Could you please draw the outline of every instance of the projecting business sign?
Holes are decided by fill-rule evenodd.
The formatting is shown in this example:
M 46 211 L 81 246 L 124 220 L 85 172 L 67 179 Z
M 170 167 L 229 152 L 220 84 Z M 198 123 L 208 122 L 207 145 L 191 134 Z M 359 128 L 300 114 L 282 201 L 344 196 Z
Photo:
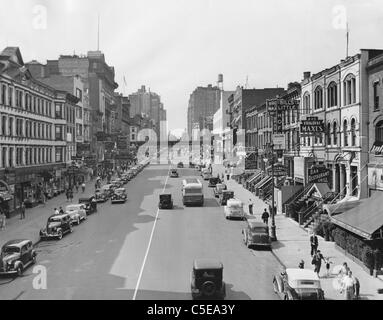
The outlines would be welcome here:
M 277 177 L 286 176 L 287 174 L 286 167 L 282 164 L 277 163 L 279 164 L 273 164 L 274 170 L 274 176 Z M 268 174 L 269 175 L 271 176 L 273 174 L 272 170 L 273 170 L 272 166 L 271 166 L 267 168 Z
M 318 118 L 319 117 L 307 117 L 307 119 L 306 120 L 302 120 L 300 127 L 300 131 L 301 135 L 313 135 L 320 134 L 324 133 L 324 124 L 323 120 Z
M 275 115 L 277 111 L 282 111 L 280 112 L 292 110 L 297 110 L 300 103 L 296 100 L 287 101 L 282 99 L 270 99 L 266 101 L 267 105 L 267 110 L 270 115 L 273 116 Z
M 324 166 L 312 166 L 308 171 L 308 183 L 329 183 L 331 172 L 331 171 Z
M 382 156 L 383 154 L 383 142 L 375 141 L 371 149 L 371 153 L 374 153 L 372 154 L 377 155 Z

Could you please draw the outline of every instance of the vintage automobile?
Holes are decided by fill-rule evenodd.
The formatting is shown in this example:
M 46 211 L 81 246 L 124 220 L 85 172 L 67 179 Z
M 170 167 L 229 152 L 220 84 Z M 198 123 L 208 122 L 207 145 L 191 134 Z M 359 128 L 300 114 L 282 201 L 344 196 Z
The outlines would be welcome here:
M 113 196 L 112 194 L 111 203 L 123 202 L 124 203 L 127 199 L 126 189 L 124 188 L 119 188 L 115 190 Z
M 102 202 L 106 202 L 108 199 L 107 195 L 99 189 L 96 189 L 95 194 L 95 198 L 97 202 L 97 203 Z
M 177 168 L 184 168 L 184 166 L 183 162 L 179 162 L 177 165 Z
M 79 204 L 83 204 L 85 206 L 85 210 L 87 215 L 97 212 L 97 200 L 95 196 L 91 196 L 87 197 L 79 198 Z
M 214 187 L 218 184 L 221 183 L 221 179 L 218 177 L 213 177 L 209 179 L 209 182 L 208 187 Z
M 7 274 L 13 274 L 19 276 L 21 276 L 23 272 L 28 266 L 36 263 L 37 254 L 33 247 L 32 241 L 30 240 L 20 239 L 22 240 L 13 240 L 9 241 L 2 246 L 0 256 L 0 274 L 4 275 Z
M 112 179 L 111 184 L 114 188 L 115 189 L 121 188 L 123 185 L 122 181 L 119 179 L 115 179 L 117 180 L 113 180 Z
M 56 238 L 59 240 L 61 240 L 64 234 L 73 232 L 72 221 L 69 214 L 63 214 L 59 215 L 53 215 L 49 217 L 47 223 L 46 227 L 40 230 L 40 239 L 43 240 L 52 238 Z
M 114 188 L 112 184 L 107 184 L 103 186 L 102 185 L 101 192 L 104 193 L 107 198 L 110 198 L 112 195 L 114 191 Z
M 189 162 L 189 168 L 195 168 L 195 164 L 193 162 Z
M 223 190 L 221 194 L 219 196 L 219 201 L 220 205 L 226 205 L 228 200 L 232 198 L 234 198 L 234 191 L 230 190 Z
M 177 169 L 171 169 L 169 175 L 171 177 L 179 177 L 179 175 Z
M 255 217 L 254 219 L 248 218 L 247 220 L 246 227 L 242 230 L 243 240 L 246 246 L 249 248 L 253 246 L 271 248 L 271 240 L 269 234 L 269 229 L 267 225 L 262 222 L 256 221 Z
M 212 175 L 209 169 L 204 169 L 201 171 L 201 175 L 204 180 L 208 180 L 213 177 L 212 176 Z
M 227 204 L 224 207 L 225 218 L 228 219 L 234 219 L 232 218 L 243 220 L 245 219 L 245 214 L 243 208 L 243 203 L 241 200 L 234 198 L 227 200 Z
M 218 183 L 214 188 L 213 190 L 215 198 L 219 198 L 219 195 L 223 192 L 221 191 L 227 190 L 227 188 L 226 184 L 220 183 Z
M 124 185 L 128 183 L 130 180 L 130 179 L 129 175 L 125 173 L 125 174 L 122 175 L 121 180 Z
M 292 268 L 288 268 L 279 274 L 278 274 L 273 277 L 273 286 L 274 292 L 278 294 L 283 300 L 324 300 L 324 291 L 322 290 L 320 280 L 318 276 L 313 270 L 307 269 Z
M 204 298 L 212 299 L 213 298 L 224 299 L 226 295 L 226 291 L 225 284 L 223 280 L 223 265 L 221 262 L 211 259 L 196 259 L 193 264 L 193 268 L 191 274 L 191 293 L 193 299 Z
M 170 194 L 160 194 L 159 199 L 159 209 L 173 209 L 173 204 L 172 195 Z
M 72 205 L 67 205 L 65 209 L 65 212 L 70 215 L 72 222 L 78 225 L 80 224 L 80 222 L 87 219 L 87 213 L 85 209 L 85 205 L 83 204 L 70 204 Z

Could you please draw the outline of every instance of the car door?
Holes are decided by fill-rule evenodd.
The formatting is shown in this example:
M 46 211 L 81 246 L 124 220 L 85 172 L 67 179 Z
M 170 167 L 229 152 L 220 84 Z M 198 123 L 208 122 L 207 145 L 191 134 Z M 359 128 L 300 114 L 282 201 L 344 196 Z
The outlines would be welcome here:
M 26 244 L 21 247 L 20 256 L 20 260 L 23 264 L 24 265 L 29 262 L 28 255 L 28 244 Z

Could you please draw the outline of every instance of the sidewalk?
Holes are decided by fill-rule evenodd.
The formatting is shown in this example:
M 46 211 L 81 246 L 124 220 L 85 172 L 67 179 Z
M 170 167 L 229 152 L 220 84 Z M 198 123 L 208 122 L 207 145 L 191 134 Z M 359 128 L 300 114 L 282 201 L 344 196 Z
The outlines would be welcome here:
M 301 258 L 305 263 L 305 268 L 314 269 L 311 262 L 309 234 L 305 230 L 300 227 L 298 223 L 282 214 L 277 214 L 275 218 L 277 241 L 273 242 L 272 249 L 274 255 L 285 268 L 297 268 Z M 382 281 L 367 274 L 365 270 L 360 266 L 335 248 L 335 243 L 324 241 L 323 237 L 318 236 L 319 244 L 318 249 L 320 249 L 324 257 L 329 257 L 331 262 L 331 271 L 335 266 L 342 265 L 345 261 L 352 271 L 354 276 L 358 278 L 360 282 L 360 293 L 361 299 L 383 300 L 383 294 L 379 294 L 378 290 L 383 288 L 383 283 Z M 260 221 L 263 210 L 269 207 L 264 202 L 235 181 L 230 179 L 229 181 L 225 181 L 229 189 L 234 191 L 235 197 L 244 202 L 246 214 L 248 211 L 248 206 L 249 199 L 253 199 L 254 207 L 253 211 L 256 217 Z M 325 266 L 322 262 L 321 275 L 321 283 L 327 299 L 341 300 L 343 297 L 336 288 L 335 277 L 325 278 Z M 224 172 L 223 166 L 219 165 L 213 165 L 213 177 Z
M 0 230 L 0 245 L 3 245 L 7 241 L 15 239 L 30 239 L 34 244 L 39 242 L 39 230 L 46 225 L 47 218 L 54 213 L 54 208 L 58 208 L 62 206 L 64 210 L 66 205 L 78 203 L 78 198 L 89 196 L 95 192 L 94 185 L 95 181 L 94 179 L 87 182 L 85 191 L 83 194 L 80 187 L 78 193 L 74 188 L 73 198 L 72 202 L 66 200 L 66 195 L 63 193 L 47 201 L 45 205 L 41 204 L 33 208 L 26 209 L 25 218 L 26 219 L 20 220 L 20 215 L 15 215 L 6 221 L 6 230 Z

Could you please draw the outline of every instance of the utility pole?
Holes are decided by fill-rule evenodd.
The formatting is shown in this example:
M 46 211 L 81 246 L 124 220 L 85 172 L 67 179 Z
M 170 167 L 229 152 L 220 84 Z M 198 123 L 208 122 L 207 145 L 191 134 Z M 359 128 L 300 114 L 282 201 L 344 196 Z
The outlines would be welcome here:
M 271 227 L 271 236 L 270 236 L 272 241 L 276 241 L 277 239 L 276 234 L 275 215 L 274 195 L 274 190 L 275 186 L 274 179 L 274 144 L 275 143 L 271 142 L 271 153 L 272 159 L 271 163 L 272 167 L 272 211 L 271 216 L 272 220 Z M 274 132 L 274 127 L 273 130 Z

